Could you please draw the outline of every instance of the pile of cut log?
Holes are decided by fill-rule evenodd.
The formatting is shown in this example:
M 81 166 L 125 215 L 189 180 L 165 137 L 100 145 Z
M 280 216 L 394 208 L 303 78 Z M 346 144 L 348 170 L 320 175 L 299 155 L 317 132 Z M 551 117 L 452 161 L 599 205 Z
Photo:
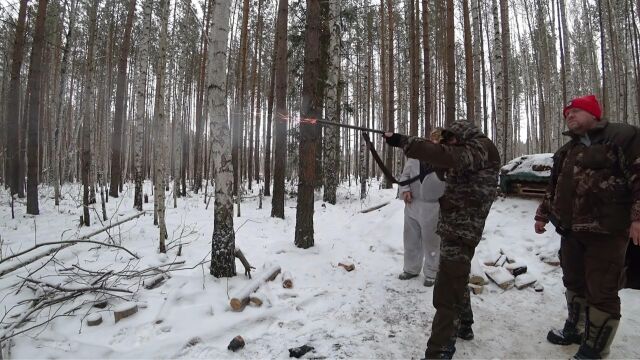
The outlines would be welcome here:
M 475 295 L 483 292 L 484 286 L 489 284 L 489 279 L 501 288 L 507 290 L 514 287 L 520 290 L 533 286 L 536 291 L 543 291 L 542 285 L 538 283 L 536 278 L 527 272 L 527 265 L 506 254 L 504 250 L 500 249 L 499 253 L 485 257 L 481 264 L 478 258 L 473 259 L 471 265 L 471 270 L 469 278 L 469 287 Z

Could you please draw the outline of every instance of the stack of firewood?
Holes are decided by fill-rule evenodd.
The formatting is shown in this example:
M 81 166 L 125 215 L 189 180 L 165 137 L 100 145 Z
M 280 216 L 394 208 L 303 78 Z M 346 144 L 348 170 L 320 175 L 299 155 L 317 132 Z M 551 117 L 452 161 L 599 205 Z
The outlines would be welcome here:
M 476 294 L 481 294 L 485 285 L 489 284 L 489 279 L 506 291 L 514 287 L 520 290 L 533 286 L 536 291 L 542 291 L 542 287 L 534 276 L 527 272 L 527 264 L 518 261 L 513 257 L 508 255 L 504 250 L 500 249 L 500 253 L 484 258 L 482 265 L 476 257 L 472 261 L 469 282 L 470 289 Z

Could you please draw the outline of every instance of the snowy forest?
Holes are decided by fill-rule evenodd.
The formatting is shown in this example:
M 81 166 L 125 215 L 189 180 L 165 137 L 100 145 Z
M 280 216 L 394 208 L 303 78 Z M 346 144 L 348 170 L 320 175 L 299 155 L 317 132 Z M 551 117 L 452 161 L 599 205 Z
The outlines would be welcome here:
M 607 121 L 640 126 L 640 0 L 305 0 L 0 0 L 0 358 L 287 358 L 289 349 L 309 345 L 307 358 L 422 358 L 433 312 L 429 287 L 396 280 L 402 268 L 402 205 L 396 187 L 373 160 L 361 128 L 428 137 L 432 129 L 466 118 L 480 128 L 497 146 L 503 166 L 522 155 L 555 152 L 566 140 L 562 110 L 571 98 L 595 93 Z M 559 358 L 571 356 L 576 348 L 555 348 L 543 339 L 550 326 L 561 326 L 567 313 L 558 258 L 559 236 L 551 231 L 539 236 L 532 232 L 538 198 L 500 197 L 494 203 L 474 260 L 476 269 L 515 257 L 535 279 L 522 288 L 491 283 L 481 274 L 484 290 L 471 295 L 477 322 L 476 340 L 459 345 L 457 358 Z M 620 291 L 624 316 L 611 355 L 618 358 L 639 358 L 640 302 L 631 289 Z M 399 177 L 406 160 L 402 151 L 386 145 L 382 136 L 372 134 L 372 144 L 393 176 Z M 232 352 L 226 347 L 235 335 L 242 335 L 244 348 Z

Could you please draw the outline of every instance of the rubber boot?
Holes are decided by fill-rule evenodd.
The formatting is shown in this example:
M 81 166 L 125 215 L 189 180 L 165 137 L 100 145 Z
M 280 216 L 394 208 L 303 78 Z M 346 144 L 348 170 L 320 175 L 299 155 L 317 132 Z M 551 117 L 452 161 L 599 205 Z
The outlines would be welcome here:
M 619 320 L 612 315 L 599 310 L 593 307 L 589 307 L 586 322 L 586 327 L 582 342 L 576 354 L 574 355 L 574 359 L 600 359 L 607 356 L 610 351 L 610 346 L 617 331 Z

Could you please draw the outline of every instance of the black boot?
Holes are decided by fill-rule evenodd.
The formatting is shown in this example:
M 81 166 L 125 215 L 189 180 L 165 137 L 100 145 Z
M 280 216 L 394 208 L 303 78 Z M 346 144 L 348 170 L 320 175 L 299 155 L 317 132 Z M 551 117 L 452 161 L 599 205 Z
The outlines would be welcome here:
M 467 325 L 461 324 L 457 332 L 457 337 L 462 339 L 465 340 L 472 340 L 474 337 L 474 333 L 472 329 L 471 325 Z
M 619 323 L 619 319 L 615 319 L 611 314 L 605 313 L 591 306 L 587 314 L 585 332 L 582 342 L 577 352 L 574 356 L 574 359 L 601 359 L 609 354 L 611 344 L 615 335 Z
M 547 339 L 551 344 L 561 345 L 580 344 L 582 341 L 582 332 L 584 325 L 585 308 L 586 303 L 585 299 L 579 296 L 571 291 L 567 290 L 566 295 L 567 300 L 568 316 L 562 329 L 553 329 L 548 332 Z
M 437 359 L 452 359 L 454 354 L 456 350 L 454 345 L 450 345 L 436 351 L 430 350 L 428 347 L 425 351 L 425 358 L 420 360 Z

